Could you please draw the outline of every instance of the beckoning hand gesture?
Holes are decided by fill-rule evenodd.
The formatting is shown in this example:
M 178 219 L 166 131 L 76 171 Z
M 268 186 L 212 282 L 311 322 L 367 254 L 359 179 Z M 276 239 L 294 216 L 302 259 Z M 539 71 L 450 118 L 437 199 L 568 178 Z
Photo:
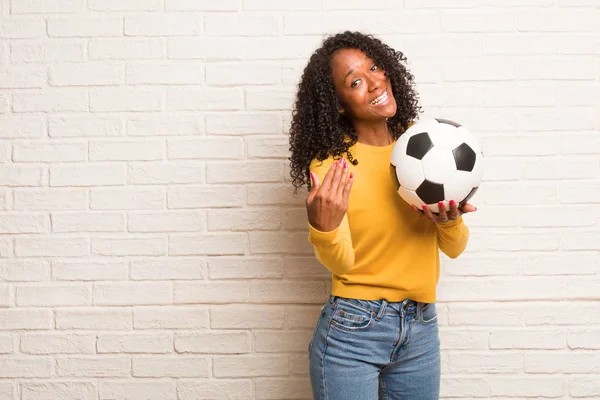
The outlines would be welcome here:
M 313 184 L 310 192 L 306 200 L 308 219 L 311 226 L 320 231 L 327 232 L 334 230 L 339 226 L 348 208 L 348 201 L 349 195 L 354 179 L 353 173 L 348 174 L 348 164 L 344 158 L 335 162 L 329 169 L 321 185 L 318 178 L 312 171 L 311 176 Z
M 478 209 L 472 205 L 468 203 L 464 204 L 463 206 L 459 207 L 454 200 L 450 200 L 449 205 L 450 207 L 448 212 L 443 202 L 438 202 L 439 214 L 434 214 L 426 205 L 422 205 L 423 211 L 419 210 L 416 206 L 411 206 L 414 210 L 427 218 L 435 223 L 443 224 L 456 219 L 463 214 L 476 211 Z

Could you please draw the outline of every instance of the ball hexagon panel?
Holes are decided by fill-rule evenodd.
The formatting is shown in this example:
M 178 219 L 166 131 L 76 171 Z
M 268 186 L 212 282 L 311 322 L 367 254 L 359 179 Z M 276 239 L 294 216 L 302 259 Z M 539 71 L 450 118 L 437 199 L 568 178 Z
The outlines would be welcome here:
M 456 171 L 455 160 L 452 153 L 443 147 L 435 146 L 428 152 L 421 162 L 421 167 L 425 178 L 432 182 L 439 183 L 443 183 L 449 179 L 454 173 Z
M 463 143 L 451 151 L 454 157 L 456 169 L 460 171 L 472 171 L 475 165 L 476 159 L 476 154 L 467 143 Z
M 396 167 L 396 175 L 400 185 L 401 186 L 414 191 L 423 182 L 425 178 L 422 167 L 422 162 L 416 158 L 410 157 L 401 157 Z M 402 173 L 405 171 L 410 171 L 410 173 Z
M 423 202 L 415 192 L 411 190 L 401 187 L 398 189 L 398 193 L 408 204 L 415 205 L 417 208 L 422 209 L 421 204 L 422 206 Z

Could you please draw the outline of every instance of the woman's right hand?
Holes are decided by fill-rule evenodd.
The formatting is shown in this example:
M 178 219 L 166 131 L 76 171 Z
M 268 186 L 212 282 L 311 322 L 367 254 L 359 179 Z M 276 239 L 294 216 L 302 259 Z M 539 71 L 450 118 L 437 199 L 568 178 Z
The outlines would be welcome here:
M 349 170 L 348 165 L 344 158 L 335 162 L 329 169 L 321 185 L 318 178 L 315 173 L 310 173 L 313 182 L 311 190 L 306 201 L 308 219 L 311 226 L 320 231 L 327 232 L 335 230 L 340 224 L 347 210 L 349 195 L 354 179 L 353 173 L 348 174 Z

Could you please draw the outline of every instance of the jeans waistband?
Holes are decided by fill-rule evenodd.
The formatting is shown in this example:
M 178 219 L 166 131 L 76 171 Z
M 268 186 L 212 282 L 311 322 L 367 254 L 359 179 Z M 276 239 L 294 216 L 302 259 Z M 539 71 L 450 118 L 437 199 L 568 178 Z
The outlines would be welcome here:
M 398 302 L 389 302 L 385 299 L 377 300 L 363 300 L 330 295 L 329 300 L 330 304 L 335 307 L 338 300 L 341 300 L 352 303 L 357 306 L 361 307 L 377 315 L 377 319 L 381 318 L 382 315 L 387 314 L 394 314 L 416 312 L 420 311 L 428 303 L 423 303 L 408 299 Z M 394 310 L 392 312 L 388 309 Z

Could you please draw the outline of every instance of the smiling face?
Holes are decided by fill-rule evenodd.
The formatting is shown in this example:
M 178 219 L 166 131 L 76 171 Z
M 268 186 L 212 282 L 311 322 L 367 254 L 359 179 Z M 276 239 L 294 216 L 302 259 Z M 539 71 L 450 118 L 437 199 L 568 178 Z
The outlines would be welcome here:
M 391 83 L 384 70 L 379 67 L 373 59 L 367 57 L 365 53 L 357 49 L 340 49 L 332 56 L 331 63 L 334 86 L 341 103 L 341 111 L 353 120 L 368 121 L 375 121 L 392 117 L 396 114 L 397 105 L 392 90 Z

